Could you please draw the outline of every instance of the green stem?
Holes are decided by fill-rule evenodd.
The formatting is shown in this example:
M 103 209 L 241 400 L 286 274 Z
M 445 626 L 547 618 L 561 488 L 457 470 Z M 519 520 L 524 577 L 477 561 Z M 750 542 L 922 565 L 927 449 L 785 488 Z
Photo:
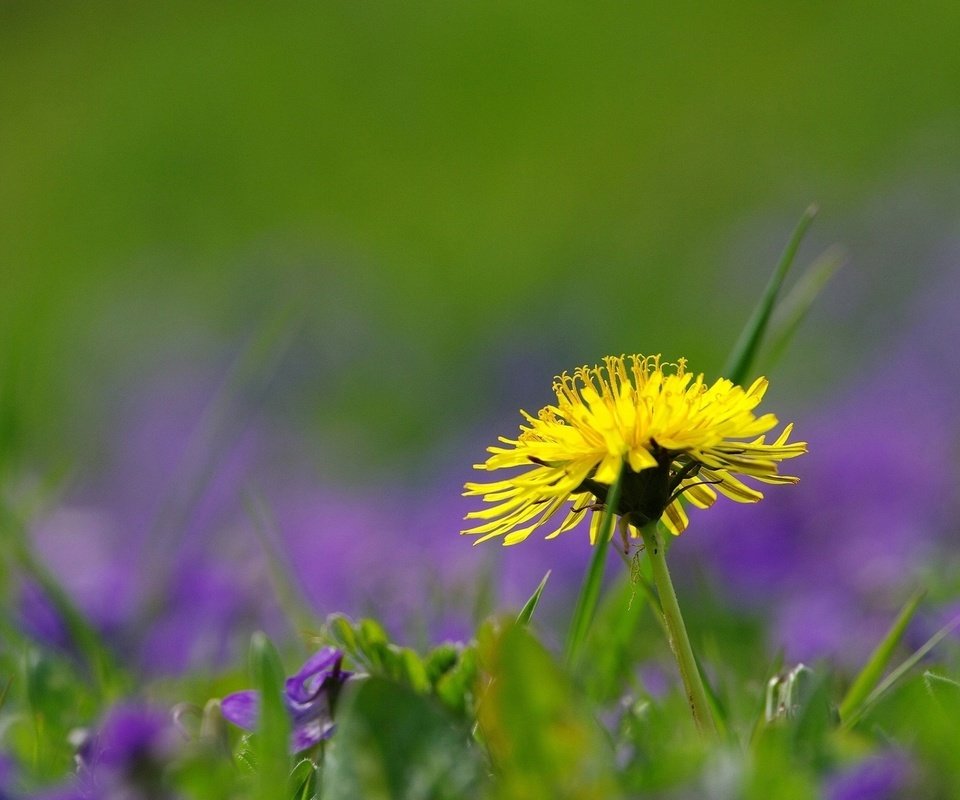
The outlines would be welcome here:
M 655 522 L 640 528 L 646 552 L 650 560 L 654 579 L 668 633 L 669 643 L 676 659 L 695 724 L 702 734 L 717 735 L 717 728 L 693 652 L 667 566 L 662 539 Z

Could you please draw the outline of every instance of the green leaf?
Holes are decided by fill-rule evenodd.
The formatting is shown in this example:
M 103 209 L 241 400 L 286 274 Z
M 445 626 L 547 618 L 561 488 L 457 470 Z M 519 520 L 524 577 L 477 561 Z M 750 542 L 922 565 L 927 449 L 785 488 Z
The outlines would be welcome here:
M 612 536 L 614 513 L 619 501 L 623 471 L 621 470 L 608 492 L 596 542 L 591 557 L 575 606 L 566 644 L 566 660 L 568 664 L 575 664 L 590 628 L 598 602 L 608 553 L 607 546 Z
M 318 782 L 317 765 L 310 759 L 303 759 L 295 765 L 290 775 L 288 783 L 288 796 L 293 800 L 311 800 L 317 796 Z
M 355 623 L 342 614 L 334 614 L 327 618 L 326 629 L 328 638 L 345 652 L 348 657 L 371 675 L 385 677 L 402 683 L 419 693 L 429 693 L 445 672 L 451 669 L 457 661 L 460 650 L 454 645 L 441 645 L 424 658 L 411 648 L 401 647 L 390 642 L 385 629 L 374 619 L 363 619 Z M 451 701 L 451 707 L 463 707 L 463 692 L 455 699 L 451 694 L 444 699 Z
M 462 647 L 449 641 L 436 646 L 428 653 L 423 662 L 430 685 L 436 685 L 443 675 L 455 667 L 460 657 Z
M 769 322 L 779 291 L 794 260 L 800 244 L 818 210 L 816 206 L 811 205 L 804 213 L 796 227 L 775 268 L 759 301 L 738 338 L 727 360 L 722 375 L 736 384 L 742 384 L 750 376 L 752 367 Z
M 322 800 L 412 800 L 416 799 L 449 800 L 476 797 L 480 792 L 484 773 L 478 751 L 471 741 L 468 727 L 454 719 L 432 698 L 414 693 L 409 688 L 383 678 L 372 677 L 361 682 L 347 696 L 338 717 L 338 729 L 328 748 L 322 779 Z
M 840 718 L 846 723 L 858 714 L 867 698 L 880 681 L 909 623 L 915 614 L 924 595 L 925 591 L 917 591 L 907 602 L 885 636 L 874 650 L 848 690 L 839 707 Z
M 522 625 L 528 625 L 535 611 L 551 573 L 549 569 L 534 592 L 524 605 L 516 621 Z
M 289 743 L 291 726 L 289 717 L 283 701 L 285 674 L 277 651 L 266 635 L 259 632 L 252 636 L 250 650 L 250 669 L 253 686 L 260 694 L 260 709 L 257 733 L 251 740 L 258 776 L 256 797 L 262 800 L 275 800 L 278 787 L 286 785 L 290 769 Z
M 390 642 L 382 626 L 374 620 L 366 619 L 355 622 L 345 615 L 337 613 L 328 617 L 325 626 L 329 639 L 337 646 L 353 661 L 373 673 L 380 673 L 386 668 L 384 651 Z
M 397 648 L 391 645 L 390 652 L 395 653 L 396 663 L 400 667 L 394 677 L 402 680 L 413 689 L 420 693 L 425 693 L 430 691 L 432 685 L 421 657 L 416 652 L 409 648 Z
M 446 707 L 459 714 L 464 715 L 471 713 L 473 700 L 473 690 L 476 683 L 479 670 L 476 646 L 471 645 L 465 648 L 460 654 L 456 664 L 438 679 L 435 685 L 435 691 L 437 696 Z
M 941 718 L 955 725 L 960 716 L 960 682 L 943 675 L 926 670 L 922 677 L 927 693 L 940 713 Z
M 826 673 L 812 673 L 809 681 L 800 681 L 794 697 L 793 720 L 794 752 L 813 758 L 824 758 L 829 745 L 828 738 L 837 723 L 836 715 L 830 704 L 830 675 Z
M 608 739 L 568 677 L 524 626 L 511 624 L 501 631 L 488 628 L 481 632 L 480 647 L 481 666 L 490 679 L 478 703 L 479 731 L 489 751 L 498 780 L 494 798 L 550 798 L 554 800 L 570 800 L 619 797 L 613 754 Z
M 364 618 L 359 621 L 357 628 L 358 640 L 361 648 L 370 652 L 374 652 L 378 650 L 380 646 L 386 645 L 390 642 L 385 630 L 381 624 L 375 620 L 368 618 Z
M 928 690 L 933 697 L 941 699 L 949 695 L 949 703 L 954 706 L 960 699 L 960 682 L 928 670 L 924 672 L 923 678 Z

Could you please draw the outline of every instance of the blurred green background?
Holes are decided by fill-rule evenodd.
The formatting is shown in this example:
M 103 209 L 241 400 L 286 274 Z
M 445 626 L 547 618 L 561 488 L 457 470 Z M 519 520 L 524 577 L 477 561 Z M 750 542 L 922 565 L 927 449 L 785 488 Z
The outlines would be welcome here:
M 224 365 L 288 310 L 303 320 L 285 357 L 275 398 L 278 412 L 320 434 L 353 469 L 418 457 L 498 408 L 537 407 L 554 373 L 612 352 L 663 352 L 715 373 L 798 216 L 812 200 L 822 207 L 800 264 L 836 241 L 846 245 L 850 260 L 782 366 L 784 394 L 815 397 L 862 360 L 882 357 L 923 278 L 950 268 L 950 247 L 960 235 L 960 7 L 955 3 L 596 3 L 113 3 L 89 1 L 65 3 L 4 2 L 0 8 L 0 432 L 5 464 L 95 458 L 117 400 L 135 384 L 190 365 Z

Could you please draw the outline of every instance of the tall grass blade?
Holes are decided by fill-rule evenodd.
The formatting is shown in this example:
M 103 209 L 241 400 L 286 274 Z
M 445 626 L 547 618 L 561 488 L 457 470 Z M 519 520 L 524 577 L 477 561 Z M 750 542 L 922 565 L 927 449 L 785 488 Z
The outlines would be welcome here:
M 596 543 L 575 606 L 567 639 L 565 656 L 568 664 L 575 663 L 589 630 L 598 602 L 608 553 L 607 546 L 610 542 L 613 528 L 614 511 L 619 502 L 622 474 L 622 469 L 609 491 L 607 496 Z
M 926 641 L 907 659 L 884 679 L 871 693 L 864 703 L 864 709 L 875 703 L 898 681 L 919 663 L 921 659 L 955 630 L 960 624 L 960 617 L 956 617 L 941 628 Z
M 845 724 L 853 715 L 857 713 L 871 692 L 879 683 L 907 626 L 915 614 L 926 591 L 921 590 L 911 596 L 887 633 L 875 649 L 845 695 L 839 707 L 839 715 Z
M 99 633 L 75 604 L 54 576 L 35 554 L 22 521 L 12 509 L 0 500 L 0 532 L 5 543 L 4 552 L 14 560 L 19 569 L 38 585 L 53 607 L 66 629 L 69 637 L 89 670 L 95 687 L 104 696 L 110 698 L 119 693 L 123 679 L 112 653 L 103 641 Z
M 275 543 L 277 539 L 276 526 L 263 498 L 252 487 L 244 494 L 244 506 L 265 556 L 270 579 L 285 617 L 303 634 L 309 631 L 316 621 L 301 588 L 294 577 L 288 563 L 284 559 Z
M 811 264 L 784 298 L 776 307 L 770 321 L 770 331 L 768 337 L 770 343 L 762 357 L 763 367 L 761 371 L 768 373 L 771 366 L 778 361 L 814 303 L 834 275 L 846 262 L 846 253 L 841 247 L 835 246 L 828 249 Z
M 765 288 L 764 292 L 737 340 L 727 360 L 722 375 L 736 384 L 742 384 L 750 375 L 759 348 L 767 328 L 779 291 L 794 260 L 799 246 L 818 210 L 815 205 L 811 205 L 803 214 L 782 254 L 780 259 Z
M 188 530 L 191 514 L 204 495 L 227 451 L 236 444 L 248 424 L 253 410 L 266 396 L 278 365 L 287 353 L 304 316 L 303 299 L 279 309 L 263 322 L 237 354 L 224 379 L 208 403 L 190 437 L 172 482 L 162 499 L 159 510 L 152 524 L 143 559 L 147 563 L 164 566 L 169 563 L 168 554 L 177 550 Z M 161 566 L 151 571 L 146 590 L 145 615 L 147 624 L 162 613 L 170 570 Z M 247 408 L 241 412 L 234 407 L 239 396 L 251 397 Z
M 873 705 L 903 677 L 942 640 L 960 625 L 960 615 L 941 628 L 910 656 L 888 675 L 870 694 L 865 700 L 862 705 L 845 725 L 849 728 L 858 721 L 869 708 Z
M 261 800 L 272 800 L 277 797 L 279 788 L 287 785 L 290 768 L 289 746 L 291 725 L 283 700 L 285 676 L 280 658 L 274 646 L 265 634 L 258 632 L 252 636 L 250 650 L 250 670 L 253 684 L 260 697 L 259 719 L 254 744 L 258 774 L 256 799 Z

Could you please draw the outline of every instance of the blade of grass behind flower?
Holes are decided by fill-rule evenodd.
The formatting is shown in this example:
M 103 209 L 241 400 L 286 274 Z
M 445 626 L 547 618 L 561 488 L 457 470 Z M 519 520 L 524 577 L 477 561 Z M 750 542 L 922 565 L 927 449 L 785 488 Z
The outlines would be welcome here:
M 749 741 L 752 744 L 763 729 L 767 723 L 766 714 L 766 692 L 762 692 L 759 697 L 756 706 L 756 711 L 753 716 L 755 720 L 750 734 Z M 765 688 L 769 687 L 771 681 L 782 673 L 784 664 L 784 652 L 781 647 L 774 655 L 767 670 L 763 673 L 767 676 L 763 684 Z
M 250 488 L 244 494 L 244 506 L 265 556 L 270 577 L 280 606 L 285 615 L 301 633 L 306 633 L 314 627 L 315 619 L 302 590 L 298 585 L 287 562 L 283 558 L 276 544 L 277 538 L 276 525 L 263 499 L 254 489 Z
M 843 719 L 844 727 L 852 727 L 866 712 L 870 708 L 925 656 L 950 633 L 960 625 L 960 615 L 945 625 L 936 632 L 918 649 L 895 669 L 870 693 L 848 721 Z
M 815 301 L 833 276 L 846 262 L 846 253 L 842 248 L 835 246 L 828 249 L 811 264 L 790 291 L 776 307 L 770 322 L 769 345 L 762 357 L 763 366 L 761 372 L 768 373 L 772 364 L 777 362 Z
M 518 624 L 523 625 L 529 624 L 539 602 L 540 598 L 552 571 L 548 570 L 534 592 L 524 605 L 517 619 Z
M 910 597 L 887 633 L 874 650 L 846 693 L 839 707 L 840 719 L 845 723 L 855 715 L 881 679 L 905 631 L 907 626 L 915 614 L 926 591 L 920 590 Z
M 610 541 L 613 527 L 614 511 L 619 501 L 622 475 L 622 471 L 611 486 L 607 496 L 596 543 L 575 606 L 566 644 L 566 660 L 568 665 L 575 663 L 588 632 L 597 606 L 607 557 L 607 546 Z
M 144 590 L 145 601 L 144 624 L 148 624 L 163 611 L 170 574 L 169 555 L 179 547 L 189 527 L 190 516 L 202 498 L 225 455 L 239 441 L 255 411 L 266 397 L 277 367 L 287 353 L 306 314 L 306 298 L 297 298 L 267 317 L 240 349 L 203 411 L 187 442 L 173 479 L 161 498 L 160 507 L 151 525 L 143 561 L 160 566 L 150 572 L 148 584 Z M 239 395 L 252 398 L 241 412 L 234 408 Z
M 736 384 L 741 384 L 750 376 L 752 367 L 769 322 L 779 291 L 794 260 L 800 244 L 818 210 L 814 204 L 807 208 L 793 232 L 765 288 L 764 292 L 739 336 L 727 360 L 722 375 Z
M 110 650 L 103 641 L 99 633 L 75 604 L 57 580 L 36 555 L 28 538 L 24 523 L 8 505 L 0 500 L 0 529 L 7 544 L 2 550 L 15 561 L 21 570 L 39 586 L 63 623 L 71 640 L 90 671 L 95 687 L 103 696 L 112 697 L 120 692 L 123 681 L 123 677 Z

